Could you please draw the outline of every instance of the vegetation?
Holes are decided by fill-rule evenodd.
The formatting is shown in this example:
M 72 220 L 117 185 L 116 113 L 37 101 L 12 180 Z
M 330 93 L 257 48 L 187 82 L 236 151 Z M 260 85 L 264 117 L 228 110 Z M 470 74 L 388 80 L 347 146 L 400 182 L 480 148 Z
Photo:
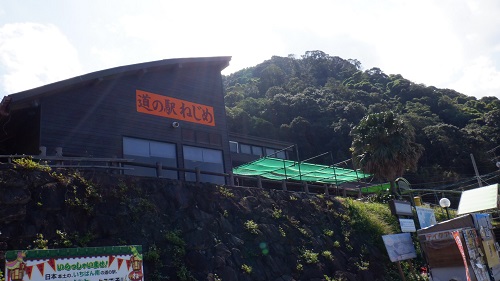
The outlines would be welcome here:
M 252 220 L 247 220 L 244 224 L 246 230 L 253 234 L 257 234 L 259 233 L 258 228 L 258 224 L 256 223 Z
M 410 165 L 404 167 L 405 176 L 412 184 L 437 183 L 443 184 L 465 178 L 469 178 L 473 169 L 470 158 L 471 152 L 475 157 L 480 173 L 484 174 L 496 171 L 495 163 L 498 153 L 495 149 L 500 141 L 500 100 L 495 97 L 484 97 L 479 99 L 465 95 L 449 89 L 442 89 L 413 82 L 398 74 L 385 74 L 380 68 L 362 69 L 360 61 L 331 56 L 321 51 L 309 51 L 299 57 L 292 55 L 285 57 L 275 56 L 253 67 L 247 68 L 224 77 L 226 111 L 229 130 L 236 133 L 273 138 L 298 144 L 301 160 L 328 152 L 332 152 L 335 163 L 351 158 L 352 139 L 350 133 L 366 116 L 391 111 L 399 122 L 413 126 L 414 144 L 420 144 L 424 149 L 420 158 L 411 157 L 418 160 L 416 172 L 405 171 Z M 333 164 L 329 158 L 320 160 L 325 164 Z M 419 151 L 410 151 L 417 157 Z M 411 129 L 408 135 L 399 137 L 411 137 Z
M 351 133 L 353 140 L 351 149 L 353 156 L 354 163 L 365 171 L 374 175 L 384 181 L 389 181 L 391 185 L 391 192 L 398 197 L 395 182 L 397 178 L 402 176 L 405 170 L 410 169 L 415 170 L 423 149 L 422 146 L 414 142 L 415 138 L 413 128 L 403 119 L 398 117 L 391 111 L 385 111 L 385 112 L 369 114 L 362 119 L 358 125 L 354 127 Z
M 241 266 L 241 270 L 242 269 L 244 273 L 249 274 L 251 274 L 253 269 L 252 267 L 246 264 L 244 264 Z
M 234 196 L 234 195 L 230 189 L 223 186 L 218 186 L 217 188 L 220 195 L 227 198 L 233 198 Z
M 16 168 L 20 168 L 28 170 L 36 170 L 46 172 L 50 172 L 51 168 L 47 165 L 44 163 L 40 163 L 33 160 L 32 157 L 27 157 L 23 158 L 15 159 L 13 161 L 15 165 Z
M 314 264 L 319 262 L 318 253 L 312 251 L 312 250 L 307 249 L 305 250 L 304 250 L 301 256 L 305 261 L 308 264 Z
M 32 205 L 39 214 L 32 212 L 28 216 L 49 218 L 49 214 L 62 214 L 56 218 L 64 224 L 55 223 L 52 229 L 42 227 L 34 230 L 39 234 L 24 239 L 28 247 L 15 240 L 10 241 L 16 248 L 39 249 L 90 246 L 108 245 L 110 237 L 119 245 L 142 244 L 145 270 L 148 280 L 198 280 L 207 279 L 207 273 L 216 281 L 215 274 L 226 274 L 221 268 L 229 266 L 240 275 L 262 276 L 271 272 L 265 263 L 271 258 L 282 261 L 274 264 L 298 281 L 313 269 L 339 280 L 345 277 L 344 273 L 358 275 L 367 270 L 375 276 L 383 276 L 383 280 L 398 280 L 384 277 L 397 271 L 384 256 L 386 251 L 381 245 L 380 235 L 394 233 L 397 224 L 390 214 L 387 205 L 325 196 L 308 196 L 276 191 L 264 193 L 259 189 L 226 188 L 223 192 L 219 187 L 196 189 L 193 185 L 185 189 L 187 197 L 191 198 L 189 208 L 178 209 L 177 194 L 158 182 L 105 174 L 101 178 L 90 172 L 91 180 L 71 171 L 58 170 L 57 178 L 51 176 L 51 171 L 42 173 L 37 170 L 21 171 L 10 170 L 11 175 L 16 176 L 16 186 L 27 186 L 23 182 L 33 181 L 34 176 L 40 178 L 41 184 L 31 183 Z M 259 205 L 248 212 L 248 206 L 240 196 L 244 194 L 259 199 Z M 94 220 L 91 226 L 79 223 L 116 213 L 115 220 Z M 47 191 L 64 193 L 60 198 L 40 195 Z

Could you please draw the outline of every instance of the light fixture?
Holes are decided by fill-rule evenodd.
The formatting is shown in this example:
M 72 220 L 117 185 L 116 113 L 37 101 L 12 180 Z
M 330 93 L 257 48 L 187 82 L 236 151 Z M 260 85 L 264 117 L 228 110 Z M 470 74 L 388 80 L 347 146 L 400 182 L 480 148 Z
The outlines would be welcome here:
M 447 198 L 442 198 L 441 200 L 440 198 L 439 205 L 443 208 L 445 208 L 447 215 L 448 221 L 450 218 L 448 208 L 450 207 L 451 203 L 449 199 Z

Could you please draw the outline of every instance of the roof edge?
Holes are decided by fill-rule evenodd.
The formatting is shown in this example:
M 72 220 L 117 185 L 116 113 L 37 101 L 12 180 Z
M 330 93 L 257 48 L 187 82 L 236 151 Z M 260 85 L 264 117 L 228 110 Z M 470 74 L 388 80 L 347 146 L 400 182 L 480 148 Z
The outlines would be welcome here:
M 227 67 L 232 56 L 220 56 L 218 57 L 204 57 L 182 58 L 166 59 L 128 65 L 121 66 L 97 71 L 81 75 L 30 89 L 8 95 L 11 99 L 12 102 L 17 102 L 29 99 L 40 94 L 83 83 L 89 82 L 95 80 L 103 80 L 103 78 L 116 75 L 136 72 L 142 70 L 146 72 L 148 69 L 157 68 L 170 67 L 168 66 L 202 63 L 208 63 L 220 66 L 219 67 L 219 71 L 221 71 Z

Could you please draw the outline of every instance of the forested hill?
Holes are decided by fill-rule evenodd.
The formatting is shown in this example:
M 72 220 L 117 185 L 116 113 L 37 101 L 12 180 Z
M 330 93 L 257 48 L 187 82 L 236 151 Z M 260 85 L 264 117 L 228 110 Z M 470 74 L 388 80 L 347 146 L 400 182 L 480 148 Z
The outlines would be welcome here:
M 496 148 L 500 143 L 500 100 L 495 97 L 484 97 L 479 99 L 448 89 L 441 89 L 416 83 L 398 74 L 386 74 L 379 68 L 362 70 L 359 60 L 331 56 L 321 51 L 308 51 L 299 58 L 293 55 L 286 57 L 274 56 L 269 60 L 224 77 L 225 98 L 229 130 L 238 133 L 277 139 L 298 144 L 301 160 L 331 151 L 335 162 L 351 158 L 350 148 L 352 141 L 350 131 L 365 115 L 390 110 L 409 121 L 416 131 L 416 142 L 426 148 L 419 162 L 417 171 L 404 175 L 414 183 L 437 185 L 473 177 L 474 171 L 470 155 L 473 154 L 480 173 L 485 174 L 499 170 L 494 166 L 499 152 Z

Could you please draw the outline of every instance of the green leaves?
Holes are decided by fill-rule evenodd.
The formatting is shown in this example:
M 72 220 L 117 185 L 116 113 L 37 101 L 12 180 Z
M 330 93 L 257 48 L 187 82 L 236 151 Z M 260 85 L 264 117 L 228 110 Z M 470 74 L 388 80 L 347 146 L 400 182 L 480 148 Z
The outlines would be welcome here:
M 378 178 L 393 181 L 398 177 L 402 176 L 406 169 L 415 169 L 418 161 L 423 151 L 423 147 L 414 142 L 415 136 L 413 128 L 402 119 L 397 116 L 391 111 L 387 111 L 380 113 L 370 114 L 364 117 L 360 122 L 351 132 L 353 139 L 351 147 L 354 162 L 366 172 L 375 174 Z

